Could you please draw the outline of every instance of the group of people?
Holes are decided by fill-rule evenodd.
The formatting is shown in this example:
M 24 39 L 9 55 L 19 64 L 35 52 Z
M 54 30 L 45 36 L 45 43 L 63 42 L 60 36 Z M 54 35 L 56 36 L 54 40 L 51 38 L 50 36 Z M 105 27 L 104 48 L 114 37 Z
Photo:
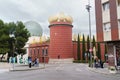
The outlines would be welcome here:
M 103 61 L 97 58 L 95 58 L 94 61 L 94 67 L 97 68 L 103 68 Z
M 31 57 L 28 57 L 28 60 L 29 68 L 31 68 L 31 66 L 39 66 L 39 59 L 37 58 L 36 57 L 34 61 L 33 62 Z
M 116 55 L 117 61 L 117 65 L 120 66 L 120 52 L 117 51 Z

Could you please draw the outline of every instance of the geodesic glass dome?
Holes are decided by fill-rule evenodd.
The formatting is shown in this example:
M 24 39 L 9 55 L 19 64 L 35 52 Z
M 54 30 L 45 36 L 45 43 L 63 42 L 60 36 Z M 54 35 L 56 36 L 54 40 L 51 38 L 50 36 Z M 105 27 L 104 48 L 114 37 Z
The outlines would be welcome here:
M 31 35 L 32 36 L 42 36 L 43 30 L 40 24 L 34 21 L 28 21 L 24 23 L 25 27 L 27 28 Z

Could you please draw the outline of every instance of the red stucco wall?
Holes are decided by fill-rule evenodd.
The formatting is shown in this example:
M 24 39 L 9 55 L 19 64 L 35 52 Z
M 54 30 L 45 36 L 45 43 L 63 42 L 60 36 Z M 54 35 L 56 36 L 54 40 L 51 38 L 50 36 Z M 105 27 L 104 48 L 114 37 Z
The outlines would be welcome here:
M 72 37 L 72 25 L 70 25 L 63 23 L 65 25 L 61 25 L 62 23 L 61 24 L 53 25 L 51 26 L 50 24 L 50 49 L 49 53 L 50 51 L 49 55 L 51 59 L 57 59 L 59 55 L 59 58 L 65 59 L 68 58 L 73 58 L 73 52 Z

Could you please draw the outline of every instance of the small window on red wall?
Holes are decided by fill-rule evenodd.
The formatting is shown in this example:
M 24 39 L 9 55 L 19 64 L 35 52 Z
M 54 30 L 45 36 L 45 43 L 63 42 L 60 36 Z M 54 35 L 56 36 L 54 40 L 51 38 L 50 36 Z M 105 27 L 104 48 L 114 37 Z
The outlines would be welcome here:
M 30 56 L 32 56 L 32 49 L 30 49 Z
M 42 49 L 42 56 L 47 56 L 48 54 L 48 49 Z
M 34 49 L 34 56 L 36 54 L 35 47 Z
M 38 53 L 39 55 L 39 50 L 40 50 L 38 47 Z
M 42 56 L 44 56 L 44 49 L 42 49 Z
M 46 57 L 48 54 L 48 49 L 46 49 Z

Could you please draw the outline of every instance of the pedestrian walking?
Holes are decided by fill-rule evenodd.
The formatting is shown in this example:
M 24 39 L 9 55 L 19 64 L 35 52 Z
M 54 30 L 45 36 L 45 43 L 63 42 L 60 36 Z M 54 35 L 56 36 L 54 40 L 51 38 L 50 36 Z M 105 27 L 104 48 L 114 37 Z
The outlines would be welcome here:
M 96 69 L 98 66 L 98 58 L 95 58 L 94 61 L 94 65 Z
M 28 57 L 29 68 L 31 68 L 32 61 L 31 57 Z
M 104 61 L 100 60 L 100 67 L 103 68 L 103 62 Z

